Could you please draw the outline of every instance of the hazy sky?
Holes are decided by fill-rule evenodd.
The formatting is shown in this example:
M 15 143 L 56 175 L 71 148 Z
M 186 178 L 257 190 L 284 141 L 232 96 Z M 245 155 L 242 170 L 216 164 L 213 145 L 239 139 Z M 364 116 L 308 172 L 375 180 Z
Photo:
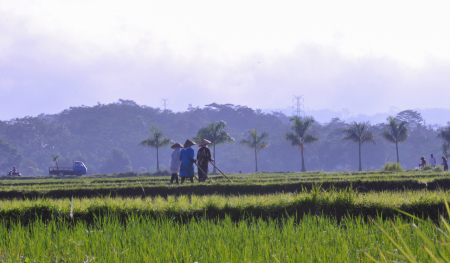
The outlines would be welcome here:
M 450 26 L 449 5 L 444 1 L 215 1 L 95 1 L 49 1 L 16 1 L 0 0 L 0 86 L 1 102 L 0 119 L 44 113 L 56 113 L 71 106 L 90 105 L 113 102 L 119 99 L 131 99 L 140 104 L 162 107 L 161 98 L 169 98 L 169 110 L 186 110 L 190 102 L 194 106 L 202 106 L 211 102 L 245 105 L 255 108 L 284 108 L 292 104 L 292 95 L 304 95 L 306 109 L 347 109 L 351 112 L 367 114 L 386 112 L 393 106 L 403 109 L 428 108 L 449 108 L 450 72 Z

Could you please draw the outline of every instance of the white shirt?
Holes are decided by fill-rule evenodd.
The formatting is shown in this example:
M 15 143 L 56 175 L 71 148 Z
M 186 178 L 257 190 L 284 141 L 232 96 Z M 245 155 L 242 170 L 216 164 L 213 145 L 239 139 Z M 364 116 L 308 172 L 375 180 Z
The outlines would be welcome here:
M 181 148 L 175 148 L 175 149 L 171 155 L 171 164 L 170 169 L 172 174 L 177 173 L 181 172 L 180 171 L 181 160 L 180 157 Z
M 430 158 L 429 162 L 430 160 L 430 165 L 434 167 L 436 166 L 436 158 L 432 157 L 433 158 Z

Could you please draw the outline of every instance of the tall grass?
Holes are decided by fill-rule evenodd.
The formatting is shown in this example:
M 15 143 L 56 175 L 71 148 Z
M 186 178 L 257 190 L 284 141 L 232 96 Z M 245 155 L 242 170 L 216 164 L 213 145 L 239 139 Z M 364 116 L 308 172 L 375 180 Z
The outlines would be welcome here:
M 186 224 L 181 224 L 168 218 L 155 221 L 142 216 L 132 215 L 128 216 L 126 225 L 122 224 L 117 218 L 113 216 L 96 219 L 92 225 L 81 222 L 74 225 L 64 222 L 52 221 L 46 224 L 40 221 L 28 226 L 17 224 L 8 228 L 0 223 L 0 254 L 2 262 L 367 262 L 364 252 L 371 254 L 377 253 L 378 249 L 396 254 L 397 248 L 375 225 L 365 223 L 361 217 L 344 219 L 340 221 L 320 216 L 308 216 L 299 221 L 293 217 L 283 221 L 251 219 L 235 223 L 229 218 L 219 221 L 213 220 L 197 221 L 192 219 Z M 398 229 L 402 235 L 411 236 L 406 241 L 409 247 L 418 254 L 417 260 L 423 262 L 431 260 L 426 253 L 418 253 L 423 251 L 420 237 L 412 235 L 412 230 L 405 228 Z M 392 231 L 390 223 L 377 217 L 376 222 L 388 231 Z M 422 231 L 431 236 L 437 234 L 434 228 L 425 226 Z M 403 225 L 407 222 L 397 217 L 393 222 L 397 225 Z M 400 240 L 394 237 L 395 242 Z

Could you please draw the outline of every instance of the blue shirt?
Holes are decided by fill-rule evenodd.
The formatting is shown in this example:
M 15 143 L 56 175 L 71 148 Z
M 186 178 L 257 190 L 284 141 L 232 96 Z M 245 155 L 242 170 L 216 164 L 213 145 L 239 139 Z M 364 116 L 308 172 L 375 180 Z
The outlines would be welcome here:
M 194 155 L 194 151 L 195 150 L 190 147 L 185 148 L 180 151 L 180 156 L 181 164 L 179 177 L 193 177 L 194 175 L 194 160 L 195 162 Z

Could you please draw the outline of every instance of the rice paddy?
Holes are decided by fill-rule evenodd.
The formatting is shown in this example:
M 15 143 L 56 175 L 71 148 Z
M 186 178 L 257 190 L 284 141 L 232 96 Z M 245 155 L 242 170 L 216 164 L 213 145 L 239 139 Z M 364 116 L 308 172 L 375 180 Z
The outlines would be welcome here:
M 214 184 L 201 184 L 177 186 L 169 186 L 167 177 L 60 178 L 9 180 L 0 181 L 0 193 L 35 191 L 45 193 L 40 197 L 0 198 L 0 262 L 369 262 L 371 256 L 381 261 L 385 256 L 390 260 L 403 260 L 400 252 L 393 242 L 402 242 L 398 235 L 391 240 L 372 222 L 370 218 L 390 233 L 399 232 L 418 262 L 429 262 L 433 258 L 423 249 L 423 238 L 414 230 L 417 225 L 426 236 L 435 237 L 446 233 L 403 214 L 399 210 L 442 226 L 440 215 L 445 214 L 445 200 L 450 199 L 446 185 L 448 173 L 413 172 L 400 173 L 332 173 L 232 175 L 233 184 L 225 182 L 224 178 L 213 176 Z M 100 192 L 103 187 L 118 194 L 83 197 L 69 196 L 84 188 L 92 192 Z M 372 185 L 395 185 L 395 190 L 376 189 L 368 190 L 360 187 Z M 132 189 L 138 193 L 134 196 L 121 196 L 119 189 Z M 44 195 L 53 191 L 61 194 L 57 196 Z M 417 183 L 417 189 L 404 183 Z M 450 251 L 444 250 L 444 254 L 450 258 Z M 244 189 L 254 189 L 246 194 Z

